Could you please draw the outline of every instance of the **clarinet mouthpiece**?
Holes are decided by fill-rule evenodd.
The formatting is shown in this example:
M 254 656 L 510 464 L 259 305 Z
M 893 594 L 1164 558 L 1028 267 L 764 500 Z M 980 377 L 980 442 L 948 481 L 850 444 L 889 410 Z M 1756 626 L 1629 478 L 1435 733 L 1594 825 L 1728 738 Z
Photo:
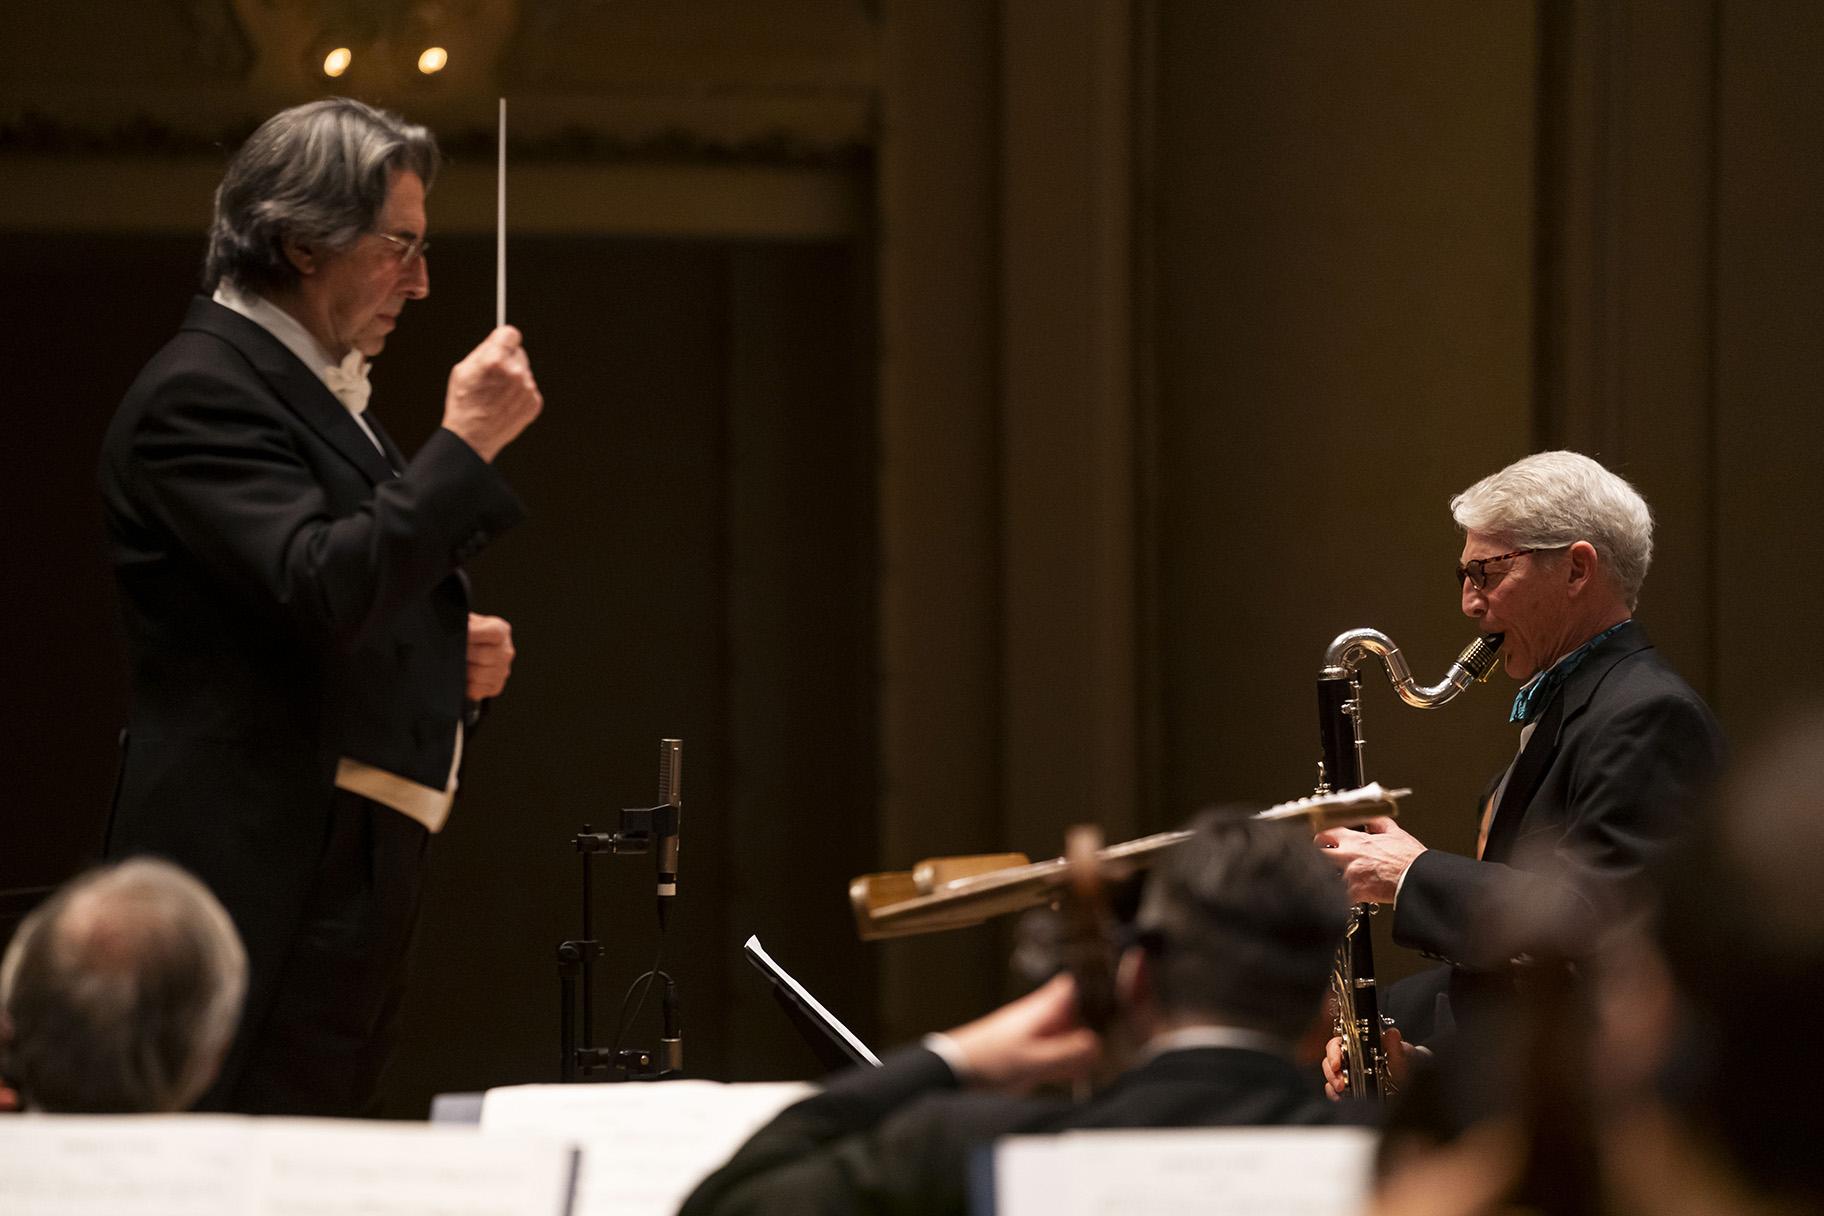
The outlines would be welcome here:
M 1505 637 L 1502 633 L 1485 634 L 1473 642 L 1465 649 L 1456 661 L 1476 682 L 1485 682 L 1496 666 L 1499 649 Z

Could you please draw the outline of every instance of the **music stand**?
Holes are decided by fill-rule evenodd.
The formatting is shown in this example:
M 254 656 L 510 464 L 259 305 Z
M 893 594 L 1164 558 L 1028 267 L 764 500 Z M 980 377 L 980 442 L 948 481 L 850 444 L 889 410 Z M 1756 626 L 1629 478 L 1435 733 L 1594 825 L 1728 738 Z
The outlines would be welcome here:
M 821 1063 L 831 1071 L 855 1064 L 866 1064 L 879 1067 L 881 1062 L 874 1052 L 835 1017 L 793 977 L 777 964 L 761 945 L 756 935 L 750 935 L 743 947 L 744 954 L 773 987 L 774 996 Z

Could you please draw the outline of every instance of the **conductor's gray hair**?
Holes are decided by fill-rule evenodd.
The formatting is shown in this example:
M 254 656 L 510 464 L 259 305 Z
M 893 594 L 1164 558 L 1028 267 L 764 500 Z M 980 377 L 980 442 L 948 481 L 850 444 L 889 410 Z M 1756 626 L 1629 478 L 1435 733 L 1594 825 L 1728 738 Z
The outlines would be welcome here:
M 142 857 L 88 873 L 65 887 L 24 920 L 0 965 L 0 1011 L 10 1025 L 6 1070 L 28 1104 L 40 1110 L 72 1113 L 141 1113 L 185 1110 L 201 1096 L 215 1076 L 240 1017 L 247 976 L 246 952 L 225 909 L 200 882 L 171 863 Z
M 395 171 L 414 172 L 429 190 L 441 159 L 435 140 L 426 128 L 349 98 L 329 98 L 287 109 L 266 120 L 235 153 L 217 190 L 203 277 L 204 290 L 212 290 L 224 280 L 252 294 L 269 295 L 295 286 L 300 274 L 284 254 L 287 239 L 328 251 L 344 250 L 373 228 Z
M 1645 501 L 1627 481 L 1581 453 L 1561 450 L 1531 455 L 1477 482 L 1451 499 L 1450 508 L 1458 527 L 1499 538 L 1519 548 L 1559 548 L 1584 540 L 1594 547 L 1630 610 L 1635 607 L 1652 557 L 1653 518 Z

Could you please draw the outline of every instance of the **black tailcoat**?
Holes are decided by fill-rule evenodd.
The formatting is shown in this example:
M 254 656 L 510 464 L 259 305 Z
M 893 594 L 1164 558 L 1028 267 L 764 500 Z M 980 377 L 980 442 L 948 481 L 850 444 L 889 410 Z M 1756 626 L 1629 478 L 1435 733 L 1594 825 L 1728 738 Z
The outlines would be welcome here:
M 523 513 L 497 472 L 453 432 L 437 430 L 408 463 L 374 422 L 384 455 L 321 380 L 264 327 L 213 301 L 197 298 L 177 334 L 135 379 L 105 435 L 99 478 L 131 669 L 131 704 L 107 852 L 163 854 L 195 872 L 227 906 L 249 951 L 252 980 L 241 1033 L 217 1092 L 233 1107 L 240 1073 L 269 1016 L 275 989 L 329 849 L 336 760 L 348 756 L 437 789 L 445 786 L 464 704 L 468 599 L 461 564 Z M 353 1009 L 384 1006 L 382 994 L 347 992 Z M 366 887 L 368 875 L 330 876 Z

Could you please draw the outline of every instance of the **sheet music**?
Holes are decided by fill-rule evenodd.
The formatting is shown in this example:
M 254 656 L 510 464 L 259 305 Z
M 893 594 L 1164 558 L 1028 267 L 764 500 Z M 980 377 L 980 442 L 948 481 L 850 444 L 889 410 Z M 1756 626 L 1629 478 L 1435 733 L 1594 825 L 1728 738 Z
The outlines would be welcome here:
M 0 1209 L 14 1216 L 203 1216 L 247 1211 L 251 1184 L 241 1166 L 247 1139 L 240 1119 L 196 1117 L 183 1129 L 164 1119 L 131 1117 L 116 1119 L 19 1115 L 0 1121 Z
M 1082 1131 L 1051 1136 L 1007 1137 L 996 1143 L 994 1161 L 995 1216 L 1352 1216 L 1363 1208 L 1368 1197 L 1374 1135 L 1366 1129 L 1296 1127 L 1134 1131 Z
M 253 1210 L 268 1216 L 560 1216 L 569 1210 L 574 1154 L 567 1137 L 485 1136 L 473 1129 L 417 1124 L 382 1124 L 324 1120 L 283 1120 L 264 1124 L 263 1164 Z
M 813 1086 L 799 1082 L 727 1084 L 697 1079 L 664 1082 L 518 1086 L 489 1090 L 483 1103 L 482 1124 L 484 1131 L 563 1134 L 583 1145 L 574 1216 L 672 1216 L 694 1187 L 782 1108 L 813 1093 Z
M 0 1121 L 0 1210 L 14 1216 L 562 1216 L 568 1207 L 574 1152 L 567 1143 L 523 1137 L 484 1137 L 474 1130 L 376 1122 L 175 1115 L 106 1117 L 24 1116 Z

